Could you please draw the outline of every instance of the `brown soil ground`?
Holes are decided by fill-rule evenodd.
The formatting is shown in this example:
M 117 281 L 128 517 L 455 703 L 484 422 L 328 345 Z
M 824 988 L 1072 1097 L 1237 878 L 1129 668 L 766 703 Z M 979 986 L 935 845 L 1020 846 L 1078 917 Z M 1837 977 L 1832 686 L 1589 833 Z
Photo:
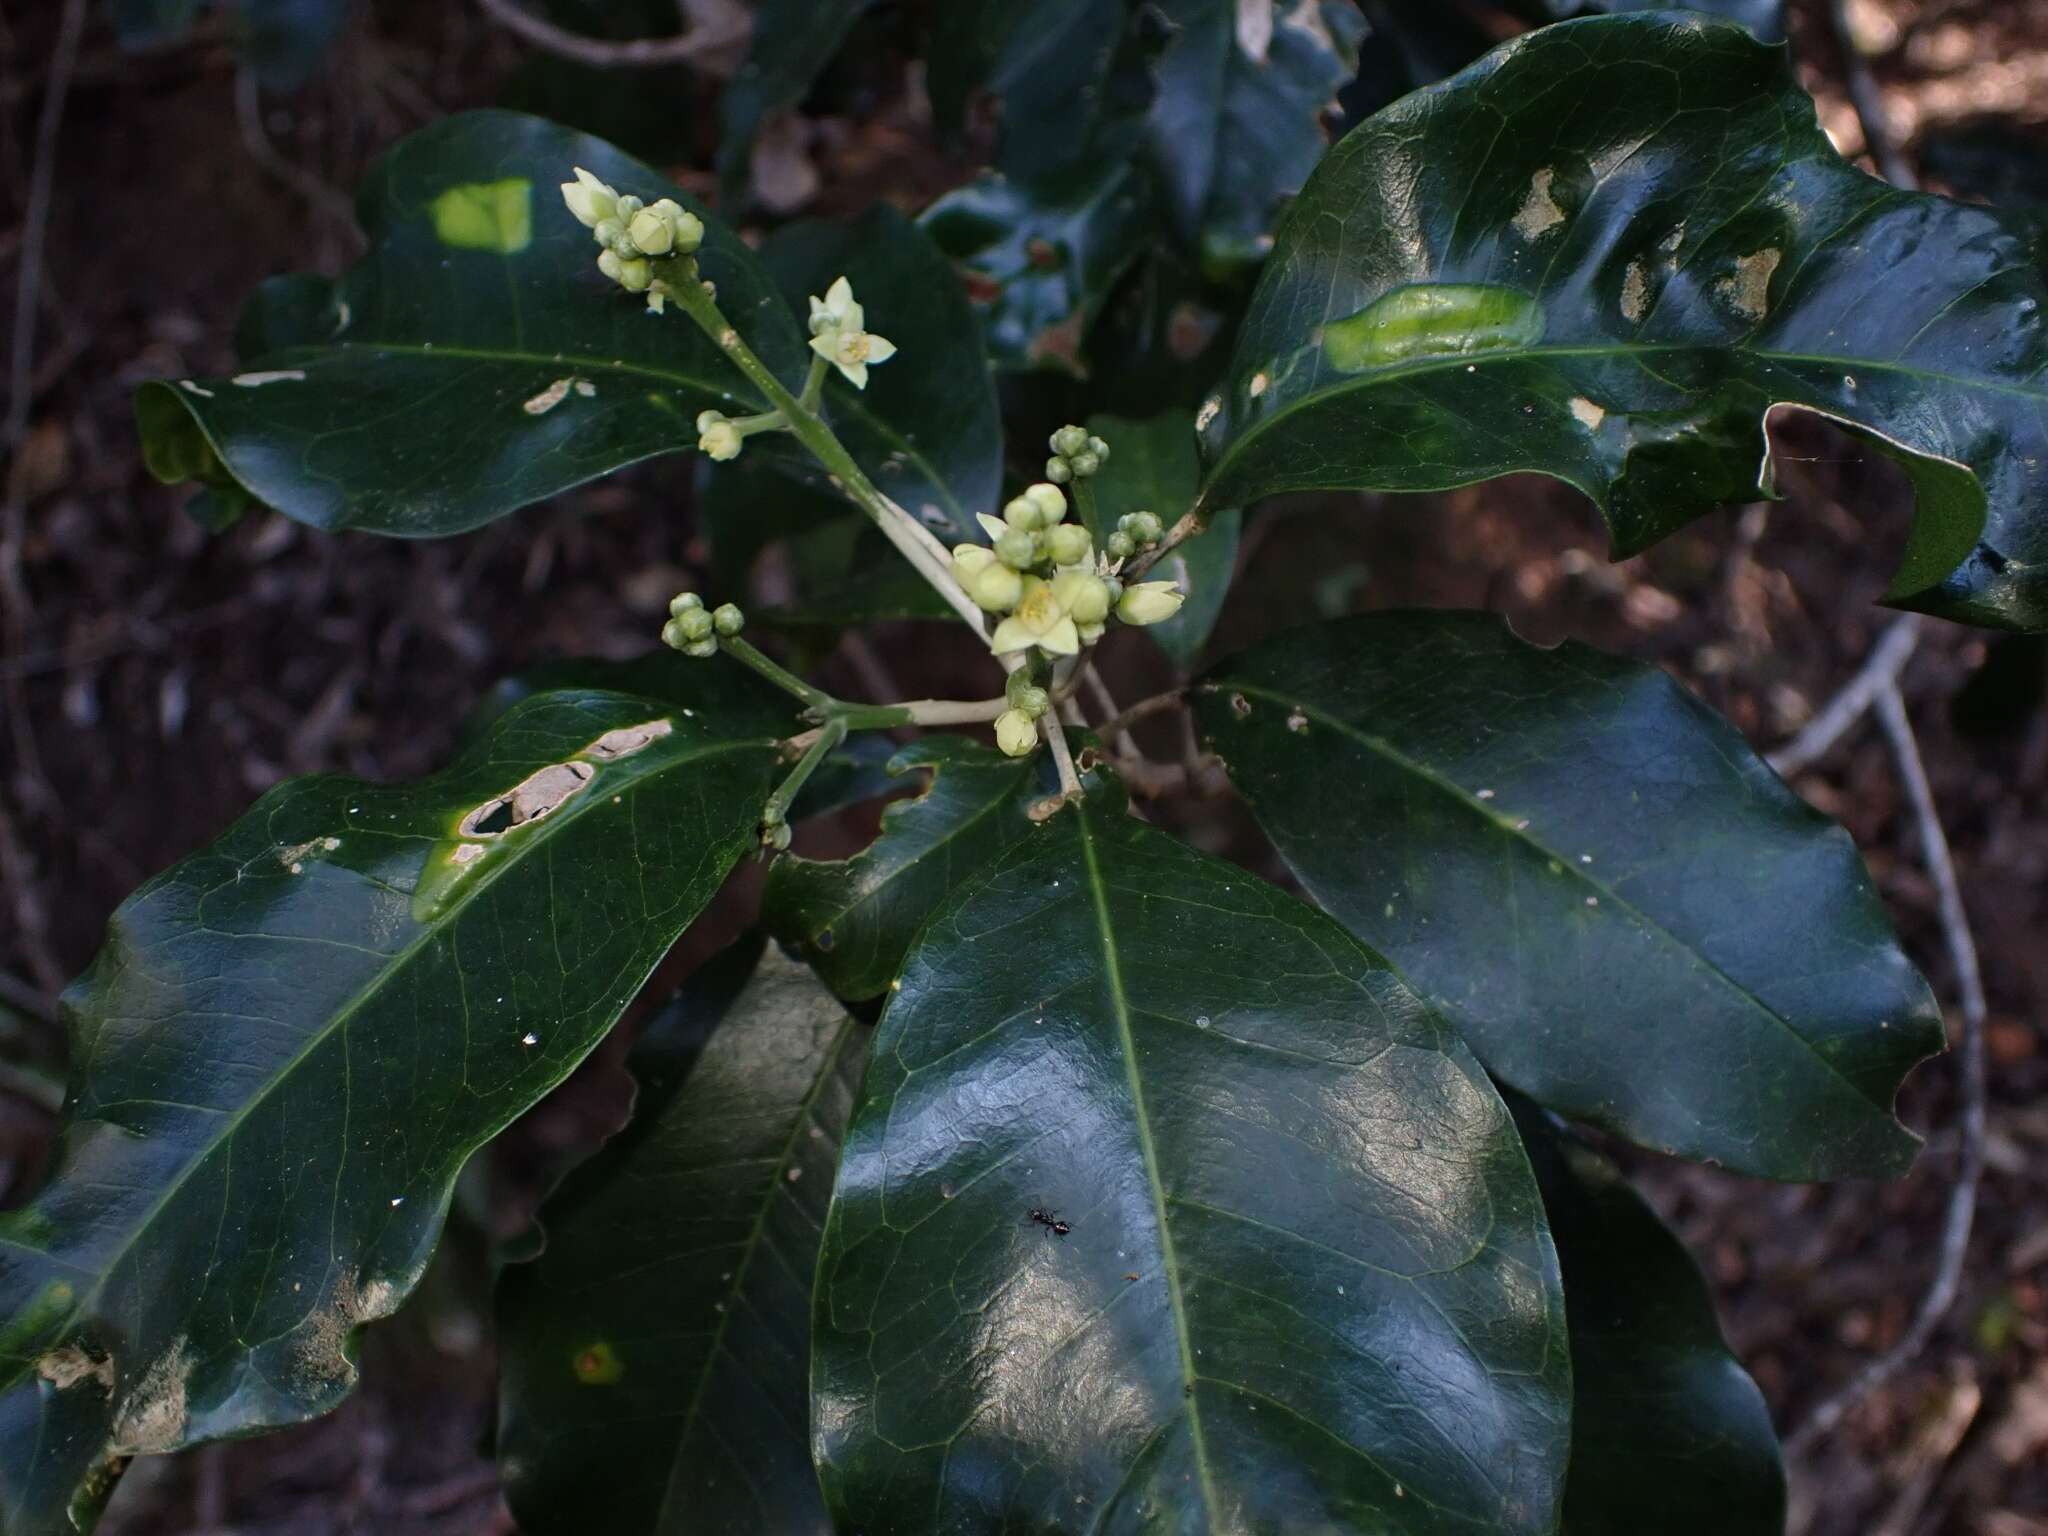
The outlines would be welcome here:
M 260 101 L 260 139 L 238 118 L 235 61 L 217 25 L 193 44 L 137 58 L 115 52 L 97 2 L 64 122 L 25 438 L 7 473 L 26 509 L 25 598 L 0 659 L 0 1001 L 0 1200 L 33 1189 L 51 1128 L 37 1073 L 61 1066 L 61 1041 L 33 1015 L 94 952 L 108 912 L 136 882 L 203 844 L 280 777 L 323 770 L 399 779 L 433 767 L 490 680 L 542 658 L 636 652 L 698 556 L 685 477 L 657 465 L 471 534 L 427 545 L 325 537 L 268 517 L 207 537 L 141 468 L 127 400 L 140 379 L 222 371 L 240 298 L 273 271 L 340 268 L 354 252 L 339 196 L 374 152 L 443 111 L 495 101 L 522 51 L 467 3 L 369 5 L 306 90 Z M 1794 1470 L 1796 1530 L 1816 1536 L 2048 1536 L 2048 923 L 2048 699 L 2043 648 L 1934 624 L 1904 682 L 1983 954 L 1992 1074 L 1988 1171 L 1964 1292 L 1930 1348 Z M 1607 564 L 1590 508 L 1534 479 L 1385 504 L 1324 504 L 1259 526 L 1220 643 L 1246 640 L 1303 606 L 1484 605 L 1507 611 L 1530 637 L 1574 636 L 1666 665 L 1765 746 L 1785 738 L 1854 668 L 1888 618 L 1874 606 L 1907 520 L 1903 480 L 1849 439 L 1794 423 L 1784 432 L 1786 506 L 1710 519 L 1639 560 Z M 617 1113 L 614 1045 L 468 1174 L 443 1258 L 406 1312 L 367 1337 L 361 1390 L 333 1417 L 292 1432 L 136 1466 L 105 1527 L 120 1533 L 268 1532 L 454 1536 L 510 1529 L 485 1452 L 492 1408 L 487 1249 L 523 1222 L 545 1171 Z M 1786 1426 L 1903 1329 L 1929 1274 L 1954 1156 L 1952 1067 L 1939 1061 L 1908 1083 L 1902 1113 L 1930 1139 L 1918 1171 L 1898 1183 L 1788 1188 L 1637 1157 L 1647 1188 L 1703 1258 L 1733 1340 Z M 1961 123 L 2048 123 L 2048 4 L 2040 0 L 1851 0 L 1849 11 L 1916 153 Z M 1911 950 L 1952 1008 L 1957 992 L 1911 817 L 1882 741 L 1863 729 L 1798 784 L 1857 836 Z M 59 4 L 0 5 L 0 274 L 11 297 L 22 257 L 24 196 Z M 831 171 L 834 206 L 885 186 L 914 203 L 959 172 L 926 148 L 904 103 L 883 94 L 868 110 L 811 124 L 805 154 Z M 1847 149 L 1861 144 L 1818 4 L 1802 5 L 1797 42 L 1827 122 Z M 914 691 L 944 687 L 915 634 L 897 626 L 875 636 L 874 654 Z M 1126 698 L 1162 682 L 1128 651 L 1110 669 Z M 840 656 L 830 681 L 857 695 L 865 674 Z M 800 200 L 804 165 L 782 166 Z

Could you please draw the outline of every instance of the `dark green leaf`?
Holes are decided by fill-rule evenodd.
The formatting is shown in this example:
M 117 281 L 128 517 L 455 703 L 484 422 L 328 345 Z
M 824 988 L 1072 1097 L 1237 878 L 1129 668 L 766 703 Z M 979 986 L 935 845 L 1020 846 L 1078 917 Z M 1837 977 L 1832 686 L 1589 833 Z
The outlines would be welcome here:
M 1109 158 L 1045 183 L 1026 183 L 998 175 L 985 175 L 937 201 L 923 216 L 923 225 L 940 249 L 964 268 L 970 295 L 977 301 L 991 358 L 1005 368 L 1060 367 L 1080 371 L 1081 341 L 1118 279 L 1144 251 L 1150 237 L 1151 196 L 1144 172 L 1130 161 Z
M 744 208 L 755 139 L 770 118 L 797 105 L 837 51 L 853 23 L 874 0 L 764 0 L 755 12 L 750 54 L 724 92 L 718 165 L 722 206 L 736 210 Z
M 906 746 L 888 765 L 893 776 L 925 769 L 931 778 L 925 794 L 887 807 L 878 839 L 863 852 L 843 861 L 815 861 L 785 855 L 772 865 L 763 899 L 763 920 L 780 938 L 797 945 L 825 981 L 842 996 L 856 1001 L 881 995 L 889 987 L 922 923 L 961 883 L 1030 831 L 1027 809 L 1040 792 L 1031 759 L 1014 759 L 962 737 L 935 735 Z
M 808 317 L 808 296 L 823 296 L 836 277 L 848 277 L 874 328 L 899 346 L 898 357 L 872 370 L 864 393 L 833 375 L 826 387 L 827 408 L 849 449 L 873 470 L 878 487 L 950 542 L 981 539 L 973 514 L 994 509 L 1000 490 L 1003 442 L 998 403 L 979 324 L 956 273 L 923 230 L 884 204 L 847 225 L 813 221 L 786 226 L 765 245 L 761 256 L 797 316 Z
M 1510 8 L 1533 21 L 1551 21 L 1592 14 L 1649 11 L 1688 10 L 1716 15 L 1745 26 L 1760 39 L 1769 43 L 1782 43 L 1786 36 L 1786 0 L 1510 0 Z M 1431 0 L 1409 0 L 1412 4 L 1427 5 Z
M 1197 698 L 1200 721 L 1270 838 L 1316 900 L 1383 955 L 1463 1032 L 1493 1073 L 1551 1107 L 1666 1151 L 1785 1180 L 1900 1173 L 1918 1143 L 1889 1113 L 1900 1079 L 1943 1041 L 1940 1015 L 1925 981 L 1903 955 L 1849 836 L 1790 792 L 1731 728 L 1660 671 L 1569 643 L 1553 651 L 1527 645 L 1490 614 L 1405 612 L 1372 615 L 1288 632 L 1214 668 Z
M 1148 148 L 1181 240 L 1201 253 L 1206 265 L 1254 267 L 1271 245 L 1270 229 L 1283 200 L 1297 192 L 1327 147 L 1321 119 L 1355 69 L 1363 21 L 1352 0 L 1317 0 L 1269 8 L 1270 27 L 1262 39 L 1245 37 L 1238 0 L 1161 0 L 1161 10 L 1174 35 L 1158 61 L 1156 93 L 1147 126 Z
M 849 1130 L 821 1256 L 813 1341 L 813 1434 L 827 1499 L 842 1530 L 925 1532 L 1283 1531 L 1552 1533 L 1561 1496 L 1569 1389 L 1561 1298 L 1537 1194 L 1505 1107 L 1455 1036 L 1359 944 L 1294 898 L 1094 800 L 1051 816 L 930 920 L 882 1020 Z M 1063 1238 L 1030 1219 L 1037 1209 L 1071 1225 Z
M 696 140 L 704 114 L 699 104 L 713 87 L 710 77 L 681 62 L 661 67 L 614 68 L 591 64 L 538 48 L 528 48 L 518 68 L 497 96 L 496 105 L 540 116 L 607 141 L 654 164 L 684 163 L 696 159 Z M 679 8 L 675 0 L 519 0 L 526 10 L 566 31 L 603 41 L 622 42 L 670 38 L 678 33 Z
M 499 1288 L 502 1388 L 498 1445 L 511 1508 L 528 1536 L 795 1535 L 830 1531 L 809 1455 L 807 1379 L 812 1278 L 820 1230 L 866 1035 L 803 966 L 754 940 L 715 960 L 649 1026 L 630 1058 L 639 1089 L 631 1124 L 566 1182 L 541 1211 L 548 1242 L 537 1262 L 509 1268 Z
M 1443 86 L 1403 100 L 1355 130 L 1328 156 L 1288 214 L 1243 330 L 1229 385 L 1203 411 L 1210 495 L 1225 504 L 1293 488 L 1437 489 L 1529 469 L 1567 480 L 1602 506 L 1618 555 L 1641 550 L 1714 505 L 1772 493 L 1773 469 L 1763 425 L 1774 406 L 1795 405 L 1846 424 L 1905 465 L 1921 508 L 1890 593 L 1899 603 L 1981 623 L 2048 627 L 2048 285 L 2013 220 L 1881 184 L 1844 164 L 1831 148 L 1783 55 L 1734 26 L 1695 16 L 1632 15 L 1561 23 L 1529 33 Z
M 1563 1274 L 1570 1329 L 1573 1384 L 1573 1453 L 1566 1491 L 1563 1532 L 1577 1536 L 1784 1536 L 1785 1480 L 1774 1429 L 1763 1397 L 1722 1339 L 1708 1286 L 1685 1248 L 1605 1157 L 1520 1104 L 1516 1115 L 1538 1179 Z
M 1106 416 L 1091 417 L 1087 427 L 1112 445 L 1111 459 L 1091 481 L 1098 543 L 1115 529 L 1119 517 L 1138 510 L 1152 510 L 1169 529 L 1195 501 L 1200 476 L 1192 412 L 1172 411 L 1139 423 Z M 1175 618 L 1144 630 L 1180 668 L 1190 667 L 1199 655 L 1220 614 L 1233 575 L 1241 530 L 1240 509 L 1229 508 L 1213 513 L 1207 530 L 1162 558 L 1147 579 L 1176 580 L 1187 599 Z
M 186 478 L 203 453 L 213 453 L 247 493 L 305 523 L 410 536 L 456 533 L 638 460 L 695 446 L 694 415 L 706 406 L 753 412 L 765 406 L 712 342 L 674 308 L 658 318 L 596 273 L 590 235 L 563 207 L 556 187 L 577 164 L 635 195 L 687 197 L 604 143 L 519 114 L 492 111 L 456 115 L 409 137 L 374 166 L 358 199 L 371 253 L 317 304 L 304 277 L 264 291 L 245 333 L 270 344 L 235 378 L 146 385 L 136 401 L 148 464 L 164 480 Z M 803 338 L 758 262 L 738 239 L 708 215 L 702 268 L 716 282 L 721 306 L 771 368 L 795 388 L 808 368 Z
M 117 1458 L 296 1422 L 332 1408 L 352 1385 L 355 1331 L 400 1306 L 432 1254 L 457 1172 L 474 1150 L 566 1076 L 607 1029 L 745 850 L 777 766 L 783 709 L 708 672 L 697 705 L 598 691 L 550 693 L 517 704 L 440 775 L 392 787 L 323 776 L 276 788 L 215 844 L 143 886 L 113 917 L 106 949 L 65 997 L 75 1071 L 55 1173 L 33 1204 L 0 1220 L 0 1523 L 10 1536 L 68 1533 L 67 1505 L 104 1494 Z

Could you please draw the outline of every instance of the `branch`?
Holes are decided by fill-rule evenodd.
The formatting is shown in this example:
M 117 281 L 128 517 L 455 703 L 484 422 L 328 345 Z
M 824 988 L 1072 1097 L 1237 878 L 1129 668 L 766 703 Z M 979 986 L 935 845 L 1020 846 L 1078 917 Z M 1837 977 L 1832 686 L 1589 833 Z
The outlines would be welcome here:
M 1897 679 L 1915 651 L 1919 637 L 1920 616 L 1908 614 L 1895 622 L 1884 634 L 1856 673 L 1789 743 L 1767 756 L 1767 761 L 1782 777 L 1790 778 L 1824 756 L 1879 700 L 1883 691 L 1895 689 Z
M 1939 915 L 1960 995 L 1961 1032 L 1957 1047 L 1957 1069 L 1962 1105 L 1957 1173 L 1946 1206 L 1934 1276 L 1908 1328 L 1892 1348 L 1864 1365 L 1844 1386 L 1820 1403 L 1785 1443 L 1788 1456 L 1800 1455 L 1924 1349 L 1959 1294 L 1985 1159 L 1986 1109 L 1984 1034 L 1987 1011 L 1977 953 L 1947 839 L 1941 824 L 1914 733 L 1895 682 L 1886 681 L 1877 692 L 1875 705 L 1915 816 L 1924 859 L 1937 890 Z
M 656 68 L 687 62 L 734 41 L 734 35 L 699 26 L 677 36 L 616 42 L 596 39 L 570 32 L 531 14 L 512 0 L 477 0 L 487 17 L 544 51 L 593 68 Z
M 1107 738 L 1121 734 L 1138 721 L 1181 704 L 1184 699 L 1185 687 L 1180 687 L 1142 699 L 1098 726 L 1098 734 Z
M 1844 84 L 1864 134 L 1868 154 L 1883 178 L 1897 186 L 1910 190 L 1917 186 L 1916 178 L 1894 142 L 1878 88 L 1862 53 L 1855 45 L 1847 14 L 1848 0 L 1831 0 L 1828 13 L 1833 33 L 1844 62 Z

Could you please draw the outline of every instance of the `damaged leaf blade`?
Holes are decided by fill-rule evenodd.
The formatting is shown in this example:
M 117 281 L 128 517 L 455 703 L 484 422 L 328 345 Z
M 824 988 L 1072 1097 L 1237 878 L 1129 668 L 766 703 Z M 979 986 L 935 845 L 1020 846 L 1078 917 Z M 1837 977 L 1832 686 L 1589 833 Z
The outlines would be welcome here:
M 456 1174 L 471 1153 L 566 1076 L 609 1027 L 750 844 L 788 718 L 772 703 L 711 677 L 697 703 L 586 689 L 540 694 L 511 707 L 443 773 L 403 786 L 318 777 L 279 786 L 212 845 L 143 886 L 114 916 L 103 952 L 64 998 L 75 1066 L 54 1173 L 35 1202 L 0 1219 L 0 1529 L 17 1536 L 71 1531 L 69 1507 L 92 1508 L 111 1486 L 113 1459 L 301 1421 L 332 1408 L 354 1383 L 354 1330 L 400 1306 L 432 1253 Z
M 1524 35 L 1443 84 L 1407 97 L 1360 125 L 1326 157 L 1282 222 L 1225 384 L 1201 412 L 1209 500 L 1223 506 L 1298 489 L 1440 490 L 1518 471 L 1547 473 L 1576 487 L 1601 507 L 1617 557 L 1638 553 L 1716 506 L 1776 494 L 1766 421 L 1781 406 L 1825 416 L 1903 465 L 1919 508 L 1887 597 L 1892 602 L 1972 623 L 2037 630 L 2048 626 L 2048 290 L 2017 219 L 1876 182 L 1836 156 L 1783 55 L 1735 25 L 1698 15 L 1640 13 L 1561 22 Z

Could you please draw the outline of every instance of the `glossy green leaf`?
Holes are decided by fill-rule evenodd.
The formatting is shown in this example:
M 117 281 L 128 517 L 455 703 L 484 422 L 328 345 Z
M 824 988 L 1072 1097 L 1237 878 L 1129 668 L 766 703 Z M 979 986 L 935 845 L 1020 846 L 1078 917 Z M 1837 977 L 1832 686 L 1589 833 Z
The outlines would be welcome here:
M 754 145 L 766 122 L 776 114 L 796 107 L 838 50 L 851 27 L 874 0 L 765 0 L 755 11 L 749 55 L 727 87 L 721 106 L 721 130 L 718 159 L 722 206 L 736 211 L 744 208 Z
M 1031 830 L 1027 809 L 1043 793 L 1032 759 L 1014 759 L 960 736 L 933 736 L 904 747 L 888 764 L 892 776 L 924 771 L 931 776 L 924 794 L 888 806 L 876 841 L 845 861 L 820 861 L 784 855 L 772 865 L 763 899 L 763 921 L 782 939 L 798 946 L 817 972 L 839 995 L 857 1001 L 885 993 L 923 922 L 958 886 Z
M 1718 16 L 1745 26 L 1762 41 L 1779 44 L 1786 38 L 1786 0 L 1510 0 L 1510 8 L 1533 21 L 1553 21 L 1591 14 L 1686 10 Z M 1412 0 L 1415 4 L 1428 5 L 1431 0 Z
M 1224 504 L 1300 488 L 1440 489 L 1526 469 L 1565 479 L 1602 507 L 1617 555 L 1640 551 L 1714 505 L 1773 494 L 1765 421 L 1775 406 L 1795 406 L 1843 423 L 1904 464 L 1920 508 L 1890 592 L 1895 602 L 1979 623 L 2048 627 L 2048 287 L 2015 220 L 1875 182 L 1835 155 L 1781 51 L 1707 17 L 1641 14 L 1565 22 L 1528 33 L 1452 80 L 1386 108 L 1333 149 L 1289 211 L 1242 332 L 1230 381 L 1202 413 L 1210 495 Z
M 1168 529 L 1194 504 L 1200 478 L 1192 411 L 1172 411 L 1141 422 L 1105 416 L 1091 417 L 1087 427 L 1112 445 L 1111 459 L 1090 482 L 1096 515 L 1092 529 L 1100 543 L 1126 513 L 1150 509 Z M 1218 619 L 1233 576 L 1241 531 L 1241 511 L 1235 507 L 1213 512 L 1206 531 L 1174 549 L 1158 562 L 1147 579 L 1174 580 L 1187 597 L 1179 614 L 1144 631 L 1181 668 L 1193 666 Z
M 1768 1405 L 1721 1336 L 1707 1284 L 1685 1248 L 1607 1159 L 1527 1106 L 1518 1104 L 1516 1116 L 1538 1180 L 1563 1273 L 1570 1331 L 1573 1384 L 1573 1450 L 1562 1530 L 1570 1536 L 1784 1536 L 1785 1479 Z
M 834 373 L 825 387 L 827 409 L 851 452 L 872 467 L 876 485 L 950 543 L 982 538 L 973 515 L 995 509 L 1001 484 L 1003 447 L 1000 413 L 980 327 L 956 272 L 922 229 L 885 204 L 846 224 L 805 221 L 777 231 L 761 254 L 795 314 L 807 317 L 809 296 L 822 296 L 837 277 L 847 276 L 874 329 L 896 344 L 898 356 L 870 371 L 866 391 L 857 391 Z
M 923 216 L 923 225 L 940 249 L 961 267 L 981 318 L 991 359 L 1005 368 L 1056 367 L 1080 371 L 1082 339 L 1118 280 L 1142 254 L 1151 235 L 1151 195 L 1145 172 L 1133 162 L 1109 157 L 1046 183 L 1026 183 L 995 174 L 983 176 L 938 200 Z
M 184 479 L 211 455 L 246 493 L 312 526 L 422 537 L 457 532 L 641 459 L 694 448 L 698 410 L 757 411 L 765 405 L 711 341 L 677 310 L 656 317 L 597 273 L 591 236 L 564 209 L 556 186 L 579 164 L 623 190 L 695 204 L 654 172 L 599 141 L 516 113 L 485 111 L 450 117 L 408 138 L 374 165 L 358 198 L 370 255 L 323 293 L 307 278 L 282 279 L 260 292 L 244 334 L 265 345 L 236 377 L 145 385 L 136 400 L 147 463 L 161 479 Z M 702 268 L 717 286 L 721 307 L 780 378 L 799 386 L 808 364 L 803 338 L 758 260 L 708 213 Z
M 537 1261 L 508 1268 L 498 1291 L 502 1392 L 498 1449 L 511 1509 L 527 1536 L 755 1536 L 829 1532 L 809 1452 L 807 1383 L 812 1269 L 866 1035 L 802 965 L 754 939 L 713 961 L 649 1025 L 630 1058 L 638 1091 L 631 1123 L 554 1194 L 540 1212 L 547 1244 Z
M 819 1266 L 813 1341 L 813 1428 L 822 1484 L 840 1529 L 913 1533 L 1251 1531 L 1552 1533 L 1562 1490 L 1569 1387 L 1561 1298 L 1537 1193 L 1505 1107 L 1463 1046 L 1370 952 L 1293 898 L 1096 800 L 1051 816 L 930 920 L 882 1020 L 846 1140 Z M 1070 1225 L 1063 1237 L 1031 1218 L 1037 1210 Z
M 552 692 L 515 705 L 441 774 L 393 787 L 330 777 L 293 781 L 267 794 L 215 844 L 146 884 L 115 913 L 105 950 L 65 997 L 74 1072 L 55 1173 L 31 1206 L 0 1218 L 0 1528 L 15 1536 L 71 1531 L 66 1507 L 104 1494 L 120 1458 L 297 1422 L 332 1408 L 353 1384 L 355 1331 L 401 1305 L 432 1254 L 456 1175 L 472 1152 L 567 1075 L 618 1017 L 650 971 L 750 846 L 789 718 L 780 705 L 707 674 L 697 706 L 613 692 Z
M 1499 618 L 1480 613 L 1402 611 L 1295 629 L 1215 667 L 1196 698 L 1201 725 L 1278 850 L 1317 901 L 1381 954 L 1461 1030 L 1494 1074 L 1553 1108 L 1662 1150 L 1780 1179 L 1898 1174 L 1919 1145 L 1889 1112 L 1904 1073 L 1942 1044 L 1941 1017 L 1926 983 L 1902 953 L 1851 839 L 1779 781 L 1732 728 L 1661 671 L 1569 643 L 1550 651 L 1519 641 Z
M 1254 266 L 1271 246 L 1271 227 L 1283 201 L 1297 192 L 1328 146 L 1321 119 L 1355 69 L 1363 19 L 1352 0 L 1322 0 L 1270 7 L 1265 27 L 1247 27 L 1240 0 L 1161 0 L 1160 11 L 1173 33 L 1156 66 L 1156 92 L 1147 125 L 1148 149 L 1180 238 L 1213 265 Z

